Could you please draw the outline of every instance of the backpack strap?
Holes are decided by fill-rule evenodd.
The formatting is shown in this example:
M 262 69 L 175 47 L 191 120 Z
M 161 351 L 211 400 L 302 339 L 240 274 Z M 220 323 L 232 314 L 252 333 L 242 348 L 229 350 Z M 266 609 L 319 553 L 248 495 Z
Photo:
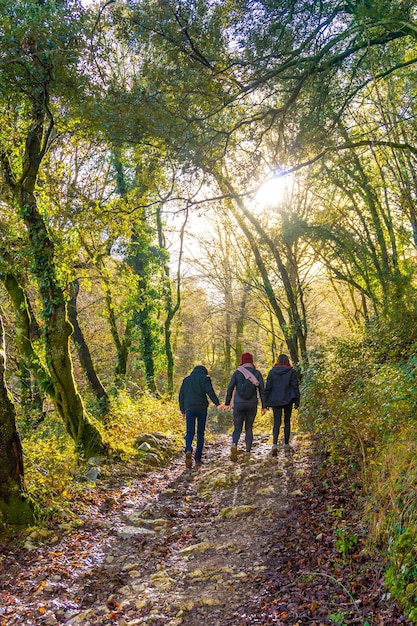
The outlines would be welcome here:
M 237 369 L 245 378 L 250 380 L 255 386 L 259 386 L 259 381 L 254 374 L 245 367 L 240 365 Z

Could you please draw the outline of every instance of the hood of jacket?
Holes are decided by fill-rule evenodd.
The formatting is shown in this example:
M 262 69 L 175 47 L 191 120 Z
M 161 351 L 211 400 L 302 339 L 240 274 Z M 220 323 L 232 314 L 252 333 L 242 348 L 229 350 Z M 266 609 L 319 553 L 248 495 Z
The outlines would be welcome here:
M 291 366 L 279 365 L 274 365 L 271 369 L 267 379 L 266 392 L 266 402 L 267 406 L 285 406 L 292 402 L 299 403 L 300 396 L 297 376 L 296 372 Z
M 282 376 L 291 372 L 292 368 L 291 366 L 278 365 L 274 365 L 271 371 L 275 374 L 273 375 Z
M 192 371 L 193 374 L 198 374 L 206 376 L 208 375 L 208 371 L 206 367 L 202 365 L 196 365 Z

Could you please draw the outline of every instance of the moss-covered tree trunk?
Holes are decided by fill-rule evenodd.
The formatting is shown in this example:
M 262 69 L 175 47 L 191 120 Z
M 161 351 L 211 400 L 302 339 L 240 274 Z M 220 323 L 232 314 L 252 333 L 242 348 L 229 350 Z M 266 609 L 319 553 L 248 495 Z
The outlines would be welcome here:
M 136 306 L 132 316 L 132 325 L 140 331 L 140 348 L 145 371 L 145 379 L 148 390 L 152 393 L 157 393 L 155 377 L 155 355 L 157 351 L 157 333 L 155 326 L 156 295 L 151 285 L 151 277 L 156 259 L 150 244 L 150 231 L 144 215 L 141 222 L 134 226 L 131 241 L 131 247 L 132 253 L 127 260 L 138 278 Z
M 46 149 L 47 139 L 52 129 L 52 120 L 48 121 L 46 96 L 43 91 L 33 103 L 31 121 L 26 140 L 21 175 L 18 177 L 13 170 L 11 161 L 4 152 L 0 155 L 5 179 L 13 192 L 19 214 L 25 223 L 33 264 L 33 271 L 36 277 L 43 307 L 45 354 L 51 387 L 49 393 L 59 414 L 63 420 L 67 431 L 76 444 L 77 450 L 86 456 L 103 453 L 105 449 L 100 433 L 88 419 L 80 396 L 76 387 L 71 359 L 69 342 L 72 332 L 72 327 L 68 319 L 66 298 L 57 278 L 54 254 L 54 246 L 43 219 L 37 208 L 35 187 L 40 165 Z
M 175 302 L 173 301 L 172 284 L 170 277 L 170 266 L 168 262 L 168 254 L 164 257 L 163 264 L 163 292 L 165 307 L 164 337 L 165 345 L 165 353 L 167 361 L 167 394 L 172 397 L 174 389 L 174 355 L 172 347 L 172 322 L 179 309 L 181 301 L 181 266 L 182 260 L 185 229 L 188 219 L 188 209 L 185 209 L 185 217 L 180 232 L 180 248 L 179 252 Z M 156 213 L 156 217 L 158 237 L 158 241 L 160 249 L 166 251 L 166 247 L 160 206 Z
M 3 274 L 0 270 L 0 275 L 8 293 L 15 313 L 15 339 L 18 350 L 27 368 L 33 373 L 43 392 L 47 394 L 55 406 L 64 423 L 69 434 L 84 455 L 103 452 L 104 448 L 99 433 L 88 421 L 72 375 L 72 365 L 70 359 L 69 344 L 72 328 L 64 316 L 60 319 L 64 326 L 62 331 L 58 333 L 59 328 L 55 325 L 47 331 L 46 351 L 49 367 L 45 369 L 33 346 L 30 328 L 33 322 L 25 292 L 15 276 L 9 270 Z M 59 310 L 56 319 L 63 315 Z
M 22 493 L 24 472 L 22 447 L 16 425 L 15 409 L 7 391 L 5 377 L 5 351 L 3 347 L 3 325 L 0 317 L 0 511 L 2 520 L 8 524 L 30 524 L 33 520 L 33 513 L 29 502 Z
M 74 441 L 79 451 L 86 455 L 103 453 L 104 447 L 100 433 L 89 421 L 75 383 L 69 345 L 72 329 L 67 316 L 67 306 L 63 291 L 57 281 L 54 260 L 54 248 L 42 218 L 37 209 L 35 195 L 24 183 L 19 190 L 20 207 L 27 228 L 33 254 L 35 271 L 43 301 L 45 348 L 47 363 L 53 387 L 52 396 L 55 406 L 63 420 L 68 433 Z

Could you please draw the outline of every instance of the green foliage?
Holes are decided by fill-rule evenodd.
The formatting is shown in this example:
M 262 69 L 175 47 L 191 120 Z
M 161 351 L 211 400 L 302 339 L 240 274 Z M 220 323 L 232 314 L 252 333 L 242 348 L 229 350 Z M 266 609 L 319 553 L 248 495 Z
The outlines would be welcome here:
M 369 343 L 360 338 L 355 338 L 348 340 L 340 340 L 333 342 L 333 346 L 320 355 L 313 355 L 311 365 L 303 379 L 303 402 L 300 417 L 302 427 L 322 433 L 331 452 L 336 456 L 341 455 L 366 464 L 368 457 L 376 447 L 411 421 L 417 404 L 417 391 L 410 376 L 415 357 L 411 354 L 406 364 L 399 364 L 394 361 L 375 362 L 375 354 L 370 348 Z
M 349 533 L 349 531 L 344 527 L 339 527 L 334 530 L 335 536 L 335 544 L 337 549 L 340 554 L 344 557 L 357 545 L 358 539 L 357 535 Z
M 146 392 L 139 394 L 134 398 L 125 391 L 121 391 L 116 397 L 112 398 L 109 413 L 106 419 L 107 423 L 106 434 L 111 449 L 123 455 L 129 456 L 136 453 L 133 445 L 136 438 L 143 433 L 151 433 L 157 431 L 172 436 L 174 440 L 183 437 L 184 421 L 179 412 L 177 403 L 159 400 Z
M 417 624 L 417 506 L 415 500 L 415 486 L 417 482 L 417 427 L 415 423 L 417 392 L 415 385 L 416 357 L 414 322 L 413 317 L 405 328 L 391 320 L 371 323 L 362 336 L 335 342 L 325 350 L 314 355 L 302 383 L 302 406 L 300 412 L 301 426 L 320 433 L 332 459 L 345 459 L 352 465 L 360 464 L 367 495 L 367 502 L 364 515 L 369 527 L 372 546 L 378 544 L 386 551 L 389 564 L 385 579 L 391 593 L 398 601 L 411 621 Z M 342 523 L 335 530 L 335 544 L 344 557 L 355 544 L 355 538 Z
M 22 428 L 22 442 L 24 451 L 25 473 L 25 480 L 28 496 L 33 503 L 37 522 L 47 519 L 68 517 L 69 512 L 67 498 L 73 488 L 76 468 L 76 457 L 74 453 L 74 443 L 67 434 L 61 421 L 58 417 L 51 415 L 36 428 Z
M 392 594 L 398 601 L 412 622 L 417 624 L 417 615 L 416 606 L 417 590 L 415 585 L 417 564 L 417 504 L 415 498 L 415 486 L 417 482 L 417 428 L 412 422 L 408 427 L 404 427 L 398 435 L 390 440 L 378 451 L 368 472 L 369 495 L 366 510 L 366 517 L 369 524 L 371 541 L 386 547 L 389 565 L 385 577 L 386 584 Z
M 75 1 L 56 3 L 49 2 L 41 3 L 31 0 L 27 2 L 2 0 L 0 6 L 0 53 L 2 57 L 1 72 L 0 95 L 9 97 L 19 93 L 28 93 L 39 88 L 39 75 L 43 73 L 45 77 L 52 79 L 47 70 L 47 64 L 51 63 L 57 68 L 53 78 L 60 95 L 69 95 L 68 88 L 75 85 L 68 75 L 68 69 L 75 70 L 79 59 L 78 56 L 85 41 L 82 36 L 82 28 L 85 16 L 80 4 Z
M 74 443 L 67 434 L 61 421 L 52 413 L 38 426 L 21 424 L 25 466 L 25 480 L 28 497 L 33 504 L 37 523 L 41 523 L 75 519 L 73 502 L 83 498 L 87 483 L 81 479 L 85 471 L 85 463 L 81 463 L 74 454 Z M 159 400 L 146 393 L 132 399 L 126 392 L 121 392 L 116 398 L 112 398 L 110 411 L 107 417 L 107 442 L 115 456 L 125 461 L 134 459 L 141 460 L 141 455 L 134 444 L 141 434 L 158 432 L 172 439 L 170 450 L 180 449 L 183 441 L 184 422 L 176 404 Z
M 417 623 L 417 524 L 406 528 L 397 528 L 394 537 L 391 538 L 389 549 L 390 565 L 387 570 L 385 576 L 385 581 L 391 592 L 392 596 L 400 602 L 407 616 L 413 623 Z
M 344 612 L 342 611 L 338 611 L 337 613 L 333 613 L 329 616 L 332 621 L 332 623 L 336 625 L 337 626 L 344 626 L 346 625 L 345 618 L 346 617 Z

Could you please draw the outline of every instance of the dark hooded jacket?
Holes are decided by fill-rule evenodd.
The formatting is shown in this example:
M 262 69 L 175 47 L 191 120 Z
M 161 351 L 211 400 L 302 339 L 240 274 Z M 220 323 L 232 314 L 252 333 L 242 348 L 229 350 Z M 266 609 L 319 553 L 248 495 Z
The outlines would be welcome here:
M 182 415 L 189 409 L 202 408 L 208 408 L 208 402 L 207 395 L 217 407 L 221 403 L 214 390 L 211 379 L 205 366 L 199 365 L 194 368 L 190 375 L 184 378 L 179 393 L 179 404 Z
M 297 372 L 291 366 L 279 365 L 274 365 L 268 374 L 265 391 L 266 406 L 270 407 L 287 405 L 293 402 L 298 407 L 300 400 L 300 395 Z

